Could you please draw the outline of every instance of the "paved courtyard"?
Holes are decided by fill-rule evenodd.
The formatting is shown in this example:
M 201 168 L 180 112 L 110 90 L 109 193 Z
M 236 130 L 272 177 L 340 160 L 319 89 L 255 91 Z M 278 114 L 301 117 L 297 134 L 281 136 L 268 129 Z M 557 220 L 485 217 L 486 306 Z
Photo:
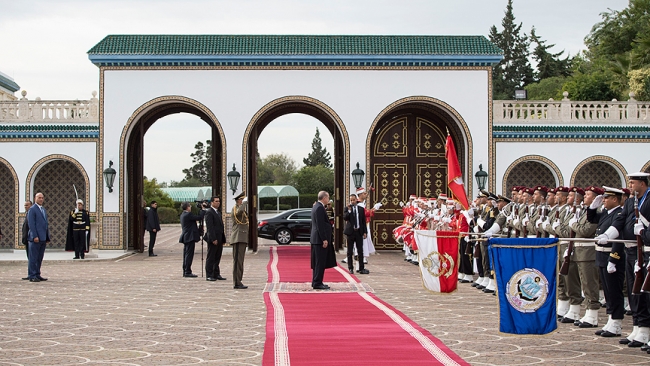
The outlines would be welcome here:
M 49 278 L 48 282 L 34 283 L 20 280 L 26 273 L 26 261 L 0 261 L 0 365 L 193 365 L 261 365 L 265 335 L 266 312 L 262 292 L 266 282 L 270 241 L 264 241 L 258 254 L 246 253 L 244 283 L 250 287 L 246 290 L 233 290 L 231 281 L 232 261 L 230 248 L 225 248 L 221 269 L 227 281 L 206 282 L 204 278 L 183 278 L 181 268 L 182 245 L 176 243 L 181 228 L 165 227 L 158 237 L 156 248 L 157 257 L 149 257 L 145 254 L 130 254 L 114 259 L 75 261 L 71 259 L 43 262 L 43 276 Z M 650 364 L 650 355 L 619 345 L 618 339 L 606 339 L 594 335 L 592 330 L 560 324 L 558 331 L 544 337 L 519 337 L 498 334 L 496 298 L 463 284 L 455 294 L 435 295 L 423 290 L 416 266 L 407 264 L 398 252 L 383 252 L 371 257 L 368 267 L 371 273 L 360 278 L 374 289 L 375 294 L 404 313 L 473 365 L 514 365 L 537 364 L 566 365 L 633 365 Z M 201 250 L 199 245 L 193 267 L 195 273 L 201 274 Z M 349 352 L 347 344 L 330 352 Z M 631 318 L 624 321 L 625 332 L 631 329 Z M 601 322 L 606 320 L 602 309 Z M 342 308 L 341 312 L 355 310 Z

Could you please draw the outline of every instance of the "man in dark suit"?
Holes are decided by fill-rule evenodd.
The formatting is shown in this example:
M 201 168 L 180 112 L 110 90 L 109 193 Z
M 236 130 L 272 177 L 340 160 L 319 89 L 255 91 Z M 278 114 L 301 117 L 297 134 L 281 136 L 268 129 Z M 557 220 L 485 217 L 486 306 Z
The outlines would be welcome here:
M 157 233 L 161 230 L 159 218 L 157 211 L 157 202 L 153 200 L 150 204 L 150 208 L 147 214 L 146 229 L 149 233 L 150 237 L 148 252 L 150 257 L 154 257 L 157 256 L 153 251 L 156 239 Z
M 311 268 L 313 269 L 312 288 L 320 290 L 331 288 L 323 283 L 324 272 L 326 268 L 331 268 L 336 266 L 336 261 L 334 249 L 332 243 L 332 228 L 326 212 L 325 207 L 329 201 L 329 194 L 324 191 L 318 192 L 318 200 L 312 208 L 311 215 L 311 233 L 310 237 L 311 251 Z
M 191 267 L 193 260 L 195 248 L 195 243 L 199 241 L 201 237 L 201 233 L 197 225 L 197 221 L 202 221 L 206 212 L 207 206 L 199 206 L 200 211 L 198 216 L 191 213 L 191 204 L 188 202 L 183 202 L 181 206 L 183 211 L 180 217 L 180 221 L 182 229 L 182 233 L 180 237 L 179 242 L 184 244 L 183 259 L 183 277 L 197 277 L 197 275 L 192 273 Z
M 358 200 L 356 194 L 351 194 L 349 203 L 344 209 L 344 213 L 343 217 L 345 221 L 344 233 L 347 237 L 347 261 L 350 274 L 354 273 L 353 263 L 353 253 L 355 245 L 357 250 L 359 261 L 359 268 L 358 273 L 363 274 L 369 274 L 368 270 L 364 268 L 363 254 L 363 241 L 367 236 L 367 228 L 365 222 L 365 212 L 363 207 L 357 205 Z
M 219 210 L 220 204 L 220 197 L 212 197 L 211 206 L 207 211 L 205 218 L 205 223 L 207 231 L 204 238 L 207 242 L 208 248 L 206 259 L 206 281 L 227 280 L 220 275 L 220 270 L 219 266 L 223 250 L 223 245 L 226 241 L 222 216 Z
M 50 242 L 50 238 L 48 220 L 46 211 L 42 206 L 44 202 L 44 195 L 40 192 L 35 195 L 35 204 L 29 210 L 27 217 L 29 224 L 29 232 L 28 236 L 29 246 L 29 261 L 28 276 L 30 282 L 40 282 L 48 279 L 41 277 L 41 267 L 46 245 Z
M 21 241 L 24 246 L 25 246 L 26 254 L 29 263 L 29 242 L 28 238 L 29 234 L 29 227 L 27 215 L 32 205 L 32 201 L 28 200 L 24 203 L 25 213 L 25 219 L 22 226 L 22 236 Z M 29 276 L 25 277 L 23 277 L 22 280 L 29 280 Z

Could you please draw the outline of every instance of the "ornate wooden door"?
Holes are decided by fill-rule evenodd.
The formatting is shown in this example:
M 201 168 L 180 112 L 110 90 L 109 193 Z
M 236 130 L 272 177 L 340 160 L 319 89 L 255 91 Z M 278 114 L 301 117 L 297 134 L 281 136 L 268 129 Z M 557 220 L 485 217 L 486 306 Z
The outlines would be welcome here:
M 371 181 L 375 190 L 371 195 L 371 205 L 380 201 L 383 205 L 371 222 L 371 233 L 375 247 L 379 249 L 401 249 L 392 236 L 392 230 L 403 223 L 403 216 L 400 202 L 407 202 L 410 194 L 427 197 L 447 192 L 445 148 L 446 134 L 444 124 L 434 122 L 432 118 L 427 118 L 413 114 L 402 114 L 389 119 L 377 128 L 371 143 L 370 161 Z

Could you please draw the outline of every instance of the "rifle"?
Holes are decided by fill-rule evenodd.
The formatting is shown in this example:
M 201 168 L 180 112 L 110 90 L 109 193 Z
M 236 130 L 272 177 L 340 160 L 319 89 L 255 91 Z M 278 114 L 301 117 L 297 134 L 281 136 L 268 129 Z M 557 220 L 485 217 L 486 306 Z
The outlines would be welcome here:
M 516 207 L 515 214 L 518 218 L 519 216 L 519 205 L 521 205 L 522 204 L 518 204 Z M 515 237 L 519 237 L 520 233 L 520 230 L 516 228 L 515 229 Z
M 523 225 L 523 218 L 521 223 L 520 221 L 520 223 L 522 226 L 522 237 L 525 238 L 527 237 L 527 227 Z M 524 203 L 525 204 L 524 211 L 524 216 L 525 218 L 528 213 L 529 206 L 528 205 Z M 519 236 L 518 234 L 517 236 Z
M 546 219 L 546 214 L 547 206 L 545 205 L 541 207 L 542 213 L 540 216 L 542 222 L 544 222 Z M 537 228 L 537 238 L 541 238 L 545 237 L 545 233 L 543 234 L 541 228 Z
M 476 244 L 471 241 L 469 242 L 468 242 L 466 246 L 465 253 L 467 255 L 473 255 L 473 248 L 475 245 Z M 474 216 L 472 220 L 473 225 L 471 226 L 473 227 L 477 225 L 476 220 L 476 216 Z
M 518 215 L 518 205 L 517 203 L 513 203 L 513 205 L 512 209 L 513 211 L 512 213 L 513 219 L 515 215 Z M 509 227 L 507 230 L 507 238 L 510 238 L 512 234 L 512 231 Z M 507 226 L 507 221 L 506 223 L 506 228 Z
M 570 264 L 570 257 L 572 252 L 574 248 L 574 241 L 570 241 L 568 245 L 567 254 L 566 258 L 564 256 L 564 261 L 560 269 L 560 274 L 563 275 L 568 275 L 569 268 Z M 573 204 L 572 213 L 575 214 L 576 208 L 577 206 L 575 197 L 574 195 L 574 200 Z M 576 232 L 570 229 L 570 238 L 575 238 Z
M 644 252 L 643 243 L 642 239 L 640 235 L 636 235 L 637 247 L 637 263 L 641 269 L 635 273 L 635 277 L 633 287 L 631 293 L 635 295 L 640 294 L 645 281 L 642 270 L 644 265 Z M 638 192 L 635 192 L 634 207 L 636 222 L 638 225 L 640 218 L 638 207 Z

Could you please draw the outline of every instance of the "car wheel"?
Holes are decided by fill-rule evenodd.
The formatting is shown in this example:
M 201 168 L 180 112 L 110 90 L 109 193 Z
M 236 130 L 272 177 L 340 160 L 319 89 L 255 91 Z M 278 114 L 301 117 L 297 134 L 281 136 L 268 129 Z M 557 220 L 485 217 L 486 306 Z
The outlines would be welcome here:
M 275 239 L 277 243 L 281 245 L 285 245 L 290 244 L 292 237 L 292 232 L 285 228 L 282 228 L 276 232 Z

